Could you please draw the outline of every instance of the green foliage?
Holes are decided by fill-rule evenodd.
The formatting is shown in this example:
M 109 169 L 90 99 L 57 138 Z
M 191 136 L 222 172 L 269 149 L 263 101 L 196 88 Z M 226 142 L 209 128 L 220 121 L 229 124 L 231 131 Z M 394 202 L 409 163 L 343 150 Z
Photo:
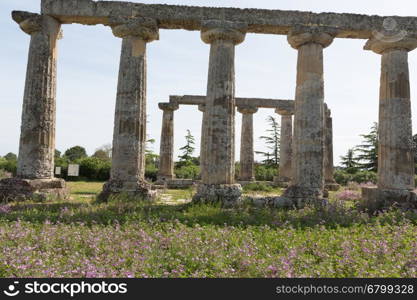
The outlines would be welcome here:
M 9 159 L 9 160 L 5 158 L 0 158 L 0 170 L 3 170 L 13 174 L 14 175 L 16 175 L 17 164 L 17 160 Z
M 3 157 L 7 160 L 10 161 L 17 161 L 17 155 L 13 153 L 10 152 L 8 153 Z
M 356 146 L 356 152 L 358 152 L 356 159 L 358 162 L 358 166 L 361 170 L 370 171 L 376 172 L 378 164 L 378 123 L 374 122 L 372 127 L 370 133 L 361 135 L 364 139 L 361 145 Z
M 344 170 L 336 170 L 334 173 L 334 178 L 337 183 L 342 185 L 346 185 L 350 182 L 362 183 L 366 183 L 370 182 L 375 183 L 377 182 L 377 175 L 375 172 L 369 171 L 359 171 L 355 173 L 349 173 Z
M 75 146 L 70 148 L 65 151 L 64 156 L 67 157 L 70 162 L 74 162 L 77 160 L 87 157 L 86 149 L 80 146 Z
M 145 168 L 145 178 L 150 181 L 156 181 L 157 179 L 158 169 L 155 165 L 155 164 L 150 163 L 152 164 L 147 164 Z
M 277 166 L 271 165 L 262 165 L 256 164 L 255 167 L 255 179 L 258 181 L 273 181 L 273 177 L 278 175 L 278 173 Z
M 257 183 L 250 183 L 246 185 L 243 186 L 243 190 L 244 192 L 253 191 L 262 191 L 269 192 L 273 190 L 273 187 L 267 184 L 263 183 L 255 182 Z
M 80 176 L 87 178 L 91 180 L 107 181 L 110 177 L 110 171 L 111 165 L 109 161 L 102 160 L 98 158 L 94 157 L 87 157 L 79 160 L 77 162 L 80 166 Z
M 188 165 L 184 165 L 177 168 L 175 168 L 174 172 L 177 178 L 188 179 L 198 179 L 200 175 L 200 167 L 194 164 L 190 164 Z
M 97 158 L 104 161 L 110 161 L 110 158 L 107 152 L 101 149 L 97 149 L 99 150 L 96 150 L 94 154 L 91 156 Z
M 268 116 L 266 120 L 270 124 L 270 129 L 266 130 L 267 135 L 259 137 L 266 142 L 267 147 L 270 151 L 266 152 L 256 151 L 254 152 L 261 155 L 265 158 L 262 162 L 267 165 L 271 165 L 278 166 L 279 164 L 280 139 L 280 127 L 278 122 L 274 116 Z
M 346 155 L 340 157 L 341 160 L 341 164 L 348 173 L 355 173 L 358 169 L 358 161 L 356 157 L 355 156 L 355 149 L 348 149 L 348 151 Z
M 182 153 L 179 157 L 178 155 L 179 161 L 176 165 L 180 168 L 183 166 L 189 165 L 193 164 L 193 158 L 192 154 L 194 153 L 195 149 L 194 144 L 195 146 L 195 139 L 193 135 L 191 134 L 190 130 L 187 129 L 187 134 L 185 137 L 186 141 L 186 145 L 178 149 L 183 152 Z

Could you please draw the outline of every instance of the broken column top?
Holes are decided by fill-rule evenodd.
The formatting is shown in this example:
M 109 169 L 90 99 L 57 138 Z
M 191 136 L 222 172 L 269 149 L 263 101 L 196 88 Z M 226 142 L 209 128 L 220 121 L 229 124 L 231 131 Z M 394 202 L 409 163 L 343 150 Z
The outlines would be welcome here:
M 254 33 L 279 34 L 286 35 L 294 26 L 301 26 L 335 28 L 337 38 L 351 38 L 368 39 L 384 29 L 384 23 L 387 19 L 394 20 L 398 29 L 405 30 L 412 35 L 417 35 L 417 18 L 413 17 L 383 16 L 340 13 L 317 13 L 297 11 L 272 10 L 262 9 L 249 9 L 214 7 L 206 7 L 171 5 L 134 3 L 129 2 L 111 1 L 76 0 L 42 0 L 41 12 L 54 17 L 62 23 L 77 23 L 89 25 L 101 24 L 108 25 L 110 17 L 134 17 L 141 16 L 155 19 L 158 23 L 159 28 L 166 29 L 202 30 L 202 23 L 208 20 L 225 20 L 229 22 L 238 22 L 247 24 L 247 32 Z

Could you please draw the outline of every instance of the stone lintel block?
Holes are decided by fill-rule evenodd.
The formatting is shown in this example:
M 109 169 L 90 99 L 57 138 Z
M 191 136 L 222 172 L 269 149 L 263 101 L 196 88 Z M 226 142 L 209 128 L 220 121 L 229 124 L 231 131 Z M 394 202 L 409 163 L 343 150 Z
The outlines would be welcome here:
M 138 198 L 140 200 L 152 201 L 156 200 L 157 195 L 157 191 L 153 189 L 152 185 L 144 181 L 129 182 L 120 180 L 110 180 L 103 185 L 103 191 L 99 194 L 98 198 L 102 201 L 106 201 L 112 196 L 122 196 Z
M 197 192 L 193 198 L 193 202 L 198 203 L 222 203 L 223 206 L 228 207 L 236 205 L 241 202 L 242 188 L 240 184 L 199 184 L 197 188 Z
M 64 200 L 69 197 L 69 192 L 65 180 L 57 178 L 45 179 L 25 179 L 14 177 L 16 178 L 9 178 L 0 180 L 0 202 L 7 201 L 17 201 L 34 200 L 41 201 L 57 199 Z
M 377 187 L 362 187 L 362 198 L 360 203 L 360 207 L 373 211 L 381 210 L 392 206 L 396 206 L 405 209 L 417 209 L 417 195 L 416 190 L 412 191 L 406 190 L 398 190 L 380 189 Z

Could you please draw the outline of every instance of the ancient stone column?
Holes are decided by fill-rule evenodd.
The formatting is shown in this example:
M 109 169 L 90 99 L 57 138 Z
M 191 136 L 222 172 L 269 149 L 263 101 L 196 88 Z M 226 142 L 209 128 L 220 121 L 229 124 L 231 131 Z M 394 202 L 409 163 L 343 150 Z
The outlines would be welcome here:
M 243 41 L 245 36 L 246 28 L 246 24 L 227 22 L 229 21 L 212 21 L 203 21 L 202 28 L 201 37 L 204 42 L 210 44 L 210 53 L 208 77 L 206 104 L 207 121 L 203 123 L 205 127 L 204 133 L 205 145 L 205 163 L 202 181 L 198 188 L 197 193 L 194 198 L 195 201 L 221 201 L 225 204 L 231 204 L 240 200 L 241 188 L 240 184 L 234 184 L 234 166 L 235 162 L 234 155 L 235 148 L 234 145 L 235 91 L 234 64 L 235 46 Z
M 142 198 L 149 198 L 153 196 L 150 185 L 144 179 L 145 165 L 146 127 L 146 46 L 148 42 L 158 39 L 158 28 L 155 20 L 147 18 L 132 18 L 127 20 L 111 20 L 112 30 L 114 35 L 123 39 L 122 44 L 116 102 L 111 174 L 110 180 L 104 185 L 101 197 L 105 199 L 112 194 L 125 193 Z
M 175 177 L 174 172 L 174 111 L 179 108 L 178 104 L 174 103 L 159 103 L 159 107 L 163 112 L 163 117 L 161 134 L 160 147 L 159 169 L 158 174 L 158 182 L 163 183 L 167 181 L 171 180 Z
M 293 133 L 292 119 L 292 112 L 276 109 L 277 114 L 281 115 L 280 155 L 279 171 L 279 175 L 273 179 L 275 183 L 280 186 L 287 186 L 290 181 L 292 177 L 292 137 Z
M 292 200 L 293 204 L 301 206 L 308 202 L 317 203 L 323 197 L 324 179 L 324 95 L 323 68 L 323 49 L 331 44 L 333 40 L 333 35 L 322 29 L 303 28 L 299 27 L 291 30 L 288 36 L 288 41 L 292 47 L 298 50 L 296 90 L 293 143 L 293 176 L 290 185 L 285 192 L 283 196 Z
M 17 178 L 3 180 L 0 184 L 0 198 L 5 199 L 42 197 L 66 198 L 67 192 L 64 180 L 54 178 L 55 127 L 56 115 L 56 84 L 57 40 L 60 36 L 60 23 L 52 17 L 24 12 L 13 12 L 12 17 L 20 26 L 23 31 L 31 36 L 23 102 L 21 131 L 17 169 Z
M 396 202 L 405 206 L 410 205 L 410 198 L 415 198 L 415 194 L 408 192 L 414 189 L 414 168 L 412 134 L 412 127 L 408 59 L 408 52 L 414 50 L 417 46 L 417 39 L 405 37 L 398 41 L 373 39 L 369 40 L 365 46 L 365 50 L 370 50 L 381 55 L 381 66 L 380 89 L 378 134 L 379 141 L 378 154 L 378 189 L 363 189 L 363 198 L 377 206 L 385 206 Z
M 333 136 L 332 123 L 331 110 L 327 108 L 327 104 L 324 104 L 325 115 L 324 122 L 324 130 L 325 134 L 324 143 L 324 168 L 325 186 L 326 190 L 331 191 L 337 191 L 341 186 L 335 182 L 334 175 L 333 152 Z
M 241 139 L 240 156 L 240 173 L 239 180 L 249 182 L 255 180 L 254 171 L 254 159 L 253 130 L 253 114 L 257 112 L 259 108 L 247 106 L 241 106 L 237 109 L 242 115 Z
M 205 154 L 206 146 L 205 135 L 205 131 L 206 125 L 205 127 L 206 119 L 206 108 L 205 104 L 199 104 L 198 107 L 199 111 L 202 112 L 202 121 L 201 128 L 200 147 L 200 176 L 202 179 L 205 169 Z

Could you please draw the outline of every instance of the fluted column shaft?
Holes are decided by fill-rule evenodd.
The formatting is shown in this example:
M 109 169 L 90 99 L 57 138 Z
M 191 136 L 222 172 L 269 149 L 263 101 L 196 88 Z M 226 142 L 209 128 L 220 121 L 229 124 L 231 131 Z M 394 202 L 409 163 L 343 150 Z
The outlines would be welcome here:
M 17 176 L 21 178 L 34 179 L 49 179 L 54 177 L 55 128 L 56 118 L 56 82 L 57 40 L 60 34 L 60 24 L 52 17 L 26 13 L 27 14 L 14 14 L 13 17 L 19 24 L 23 31 L 31 35 L 22 113 L 22 119 L 17 171 Z
M 206 167 L 205 168 L 206 156 L 206 141 L 205 136 L 206 124 L 207 120 L 206 107 L 204 104 L 200 104 L 199 106 L 198 104 L 198 108 L 202 113 L 201 133 L 200 142 L 200 177 L 203 178 Z
M 281 119 L 280 152 L 279 175 L 279 181 L 284 182 L 289 182 L 292 177 L 292 139 L 292 114 L 285 112 L 279 111 L 277 110 L 276 112 L 281 115 Z
M 325 103 L 325 112 L 324 125 L 325 135 L 324 142 L 325 146 L 324 147 L 324 171 L 325 183 L 335 183 L 334 176 L 333 152 L 333 137 L 332 120 L 331 113 L 330 109 L 328 109 Z
M 160 103 L 159 108 L 163 110 L 163 115 L 161 135 L 160 146 L 159 170 L 158 173 L 158 180 L 170 180 L 174 178 L 174 115 L 174 111 L 179 108 L 177 104 L 167 103 Z
M 412 133 L 412 127 L 408 59 L 408 52 L 417 47 L 417 39 L 405 38 L 397 42 L 386 42 L 378 40 L 369 40 L 364 49 L 371 50 L 382 55 L 381 60 L 380 94 L 379 109 L 379 121 L 378 136 L 379 140 L 378 155 L 378 188 L 382 189 L 401 190 L 410 190 L 414 189 L 414 167 Z
M 298 50 L 296 90 L 293 143 L 292 147 L 293 153 L 293 175 L 290 187 L 286 191 L 289 197 L 297 198 L 300 205 L 306 201 L 310 201 L 310 199 L 317 199 L 323 197 L 324 179 L 324 94 L 323 69 L 323 49 L 329 45 L 333 39 L 332 35 L 321 31 L 312 31 L 309 28 L 301 30 L 295 29 L 290 32 L 288 40 L 292 47 Z
M 242 181 L 255 181 L 254 170 L 254 161 L 253 128 L 253 114 L 257 112 L 258 108 L 246 107 L 238 107 L 238 111 L 242 114 L 241 142 L 240 153 L 240 170 L 239 179 Z
M 210 51 L 206 105 L 207 122 L 204 123 L 206 127 L 204 137 L 206 142 L 205 169 L 202 180 L 206 184 L 234 184 L 234 156 L 235 146 L 234 141 L 235 127 L 234 129 L 235 109 L 235 80 L 234 67 L 235 45 L 243 41 L 245 34 L 237 27 L 231 30 L 218 27 L 215 20 L 205 26 L 207 28 L 201 32 L 203 41 L 210 44 Z
M 111 176 L 110 181 L 118 183 L 118 187 L 122 190 L 135 190 L 140 182 L 144 182 L 145 164 L 146 127 L 146 44 L 158 38 L 158 29 L 154 20 L 145 18 L 135 18 L 112 26 L 114 35 L 123 39 L 120 62 L 115 114 Z

